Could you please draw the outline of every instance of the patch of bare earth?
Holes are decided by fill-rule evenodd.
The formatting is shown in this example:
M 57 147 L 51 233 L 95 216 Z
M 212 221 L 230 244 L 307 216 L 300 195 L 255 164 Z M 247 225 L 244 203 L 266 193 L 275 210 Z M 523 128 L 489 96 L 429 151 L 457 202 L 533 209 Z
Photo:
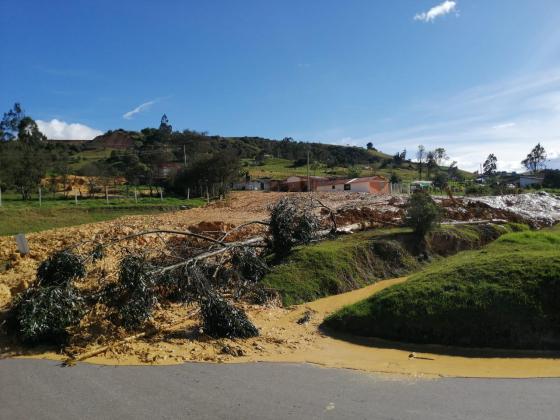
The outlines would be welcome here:
M 283 308 L 273 304 L 261 305 L 240 304 L 261 332 L 259 337 L 244 340 L 214 339 L 205 335 L 195 306 L 170 303 L 156 308 L 149 333 L 138 336 L 116 327 L 110 322 L 103 323 L 92 313 L 92 323 L 85 317 L 64 356 L 39 349 L 26 349 L 0 342 L 2 356 L 25 356 L 63 359 L 70 353 L 78 356 L 92 354 L 84 360 L 92 363 L 115 364 L 173 364 L 188 361 L 235 362 L 265 361 L 306 362 L 332 367 L 340 367 L 379 372 L 401 373 L 419 376 L 460 376 L 513 377 L 560 376 L 560 360 L 547 357 L 529 358 L 465 355 L 450 355 L 449 349 L 415 346 L 414 358 L 409 348 L 371 340 L 342 341 L 324 334 L 319 327 L 325 316 L 345 305 L 359 301 L 384 288 L 406 279 L 393 279 L 364 288 L 291 308 Z M 33 282 L 38 264 L 55 251 L 83 241 L 107 241 L 142 231 L 158 229 L 187 230 L 209 233 L 227 231 L 249 221 L 268 219 L 270 206 L 287 193 L 240 192 L 231 194 L 227 201 L 214 203 L 205 207 L 155 215 L 130 216 L 111 221 L 47 231 L 28 235 L 32 253 L 24 258 L 18 255 L 13 237 L 0 237 L 0 262 L 8 261 L 0 275 L 0 309 L 8 304 L 14 296 Z M 406 197 L 376 196 L 365 194 L 320 193 L 313 196 L 335 211 L 339 225 L 363 223 L 369 226 L 398 223 L 403 215 Z M 444 199 L 438 199 L 449 220 L 469 220 L 505 218 L 521 221 L 529 221 L 501 202 L 499 206 L 489 202 L 460 200 L 458 205 L 453 205 Z M 121 256 L 119 251 L 110 249 L 108 254 L 90 273 L 82 287 L 93 287 L 110 272 L 114 273 Z M 137 252 L 157 245 L 161 240 L 159 236 L 137 237 L 127 243 L 127 248 Z M 232 241 L 264 233 L 265 226 L 253 225 L 227 239 Z M 546 197 L 540 201 L 539 212 L 546 212 L 547 206 L 557 206 L 557 199 Z

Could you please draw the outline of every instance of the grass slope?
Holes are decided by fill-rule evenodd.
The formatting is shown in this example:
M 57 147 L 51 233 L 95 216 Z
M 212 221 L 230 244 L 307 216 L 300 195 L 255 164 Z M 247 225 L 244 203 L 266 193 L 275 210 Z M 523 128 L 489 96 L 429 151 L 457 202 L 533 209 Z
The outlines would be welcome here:
M 277 265 L 263 278 L 264 285 L 279 292 L 285 305 L 298 304 L 330 295 L 346 292 L 372 283 L 379 280 L 405 275 L 420 268 L 424 262 L 419 262 L 415 238 L 408 229 L 387 229 L 359 233 L 296 248 L 284 263 Z M 443 226 L 431 234 L 428 240 L 434 249 L 434 256 L 445 255 L 465 249 L 477 248 L 506 232 L 508 228 L 495 225 L 462 226 L 451 227 Z
M 326 319 L 325 325 L 338 330 L 359 335 L 380 337 L 411 342 L 484 347 L 513 348 L 560 348 L 560 228 L 534 232 L 520 232 L 507 234 L 481 250 L 464 252 L 431 266 L 410 278 L 407 282 L 387 289 L 365 300 L 345 308 Z

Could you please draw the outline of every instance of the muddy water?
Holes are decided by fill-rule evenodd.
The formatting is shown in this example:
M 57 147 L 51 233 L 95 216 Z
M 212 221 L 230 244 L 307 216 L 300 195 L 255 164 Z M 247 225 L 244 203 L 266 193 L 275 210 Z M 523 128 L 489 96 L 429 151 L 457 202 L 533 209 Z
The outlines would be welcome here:
M 326 367 L 354 369 L 363 371 L 430 378 L 437 377 L 493 377 L 516 378 L 539 377 L 560 377 L 560 353 L 509 352 L 464 350 L 441 346 L 406 345 L 379 340 L 347 337 L 343 340 L 329 336 L 320 331 L 319 326 L 325 316 L 346 305 L 359 301 L 389 286 L 403 282 L 404 278 L 383 281 L 355 291 L 322 299 L 290 309 L 250 307 L 245 308 L 261 331 L 261 337 L 248 340 L 198 340 L 181 337 L 184 325 L 175 338 L 146 341 L 141 340 L 114 348 L 102 355 L 87 359 L 89 363 L 114 365 L 169 364 L 182 363 L 186 361 L 200 361 L 224 363 L 269 362 L 311 363 Z M 18 357 L 52 358 L 60 360 L 60 355 L 48 352 Z M 297 321 L 307 312 L 311 313 L 310 322 L 300 325 Z M 224 353 L 224 346 L 239 352 L 236 356 Z M 192 327 L 197 324 L 193 320 Z

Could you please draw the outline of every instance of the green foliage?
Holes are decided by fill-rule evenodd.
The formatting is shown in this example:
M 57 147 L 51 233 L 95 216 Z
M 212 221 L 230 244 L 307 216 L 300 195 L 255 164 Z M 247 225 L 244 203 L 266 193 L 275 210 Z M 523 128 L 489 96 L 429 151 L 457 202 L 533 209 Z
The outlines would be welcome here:
M 430 231 L 434 229 L 438 225 L 440 217 L 440 210 L 429 194 L 422 191 L 416 191 L 410 198 L 407 204 L 405 219 L 406 225 L 412 228 L 417 235 L 422 238 Z
M 213 188 L 217 194 L 225 194 L 229 189 L 230 184 L 238 179 L 241 167 L 239 159 L 233 155 L 222 153 L 217 154 L 198 160 L 193 163 L 186 169 L 178 173 L 170 185 L 171 190 L 180 195 L 186 195 L 189 188 L 192 195 L 204 196 L 208 191 L 211 195 Z
M 524 231 L 505 235 L 481 250 L 461 253 L 427 269 L 411 278 L 407 282 L 384 290 L 368 299 L 343 309 L 325 320 L 327 326 L 350 333 L 423 343 L 433 343 L 467 346 L 513 348 L 560 348 L 560 255 L 558 251 L 560 244 L 560 230 L 537 232 Z
M 37 283 L 26 290 L 15 299 L 12 310 L 16 323 L 16 332 L 23 341 L 33 343 L 44 341 L 62 342 L 67 336 L 67 328 L 78 324 L 85 313 L 85 304 L 78 290 L 72 285 L 72 281 L 85 276 L 86 272 L 84 265 L 78 256 L 68 251 L 62 251 L 54 254 L 42 263 L 37 270 Z
M 538 143 L 521 163 L 531 172 L 536 172 L 537 170 L 542 168 L 547 158 L 547 154 L 543 146 Z
M 244 311 L 236 308 L 222 297 L 215 293 L 209 293 L 200 300 L 202 319 L 203 317 L 203 329 L 205 333 L 213 337 L 220 338 L 248 338 L 258 336 L 259 332 L 252 322 L 249 320 Z
M 82 298 L 76 289 L 71 286 L 67 287 L 53 286 L 45 287 L 33 286 L 17 297 L 13 308 L 16 318 L 18 336 L 24 341 L 29 343 L 48 342 L 63 342 L 67 336 L 67 328 L 78 324 L 85 313 L 85 306 Z
M 86 269 L 81 259 L 75 254 L 69 251 L 61 251 L 52 255 L 40 264 L 37 270 L 37 276 L 38 284 L 42 286 L 68 286 L 75 279 L 83 278 L 86 274 Z
M 105 290 L 104 299 L 107 305 L 115 310 L 119 320 L 127 329 L 134 329 L 140 327 L 151 315 L 154 307 L 157 302 L 156 288 L 156 278 L 149 272 L 155 268 L 144 255 L 126 255 L 120 263 L 119 282 L 111 285 Z
M 271 216 L 269 230 L 271 237 L 270 242 L 271 248 L 278 257 L 287 255 L 295 244 L 305 244 L 310 242 L 314 237 L 319 227 L 319 220 L 313 213 L 313 209 L 310 203 L 304 201 L 293 197 L 283 197 L 274 206 L 271 211 Z
M 347 169 L 347 177 L 350 178 L 356 178 L 360 177 L 361 171 L 360 167 L 352 166 Z

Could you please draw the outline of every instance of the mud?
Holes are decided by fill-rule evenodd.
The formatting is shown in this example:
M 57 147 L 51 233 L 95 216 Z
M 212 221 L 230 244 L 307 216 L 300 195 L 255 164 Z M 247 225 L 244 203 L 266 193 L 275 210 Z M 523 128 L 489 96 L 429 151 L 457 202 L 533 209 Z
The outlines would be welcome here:
M 505 377 L 512 378 L 535 377 L 560 377 L 560 354 L 547 353 L 507 352 L 484 350 L 465 350 L 439 346 L 406 345 L 379 340 L 348 337 L 338 338 L 330 336 L 319 327 L 325 316 L 342 307 L 363 299 L 385 288 L 407 280 L 401 278 L 379 282 L 365 288 L 287 309 L 276 307 L 244 307 L 261 332 L 261 337 L 244 340 L 214 340 L 199 333 L 197 318 L 181 324 L 181 313 L 176 311 L 172 317 L 163 314 L 166 323 L 178 322 L 177 326 L 155 336 L 113 346 L 107 352 L 85 360 L 89 363 L 109 365 L 159 365 L 201 361 L 221 363 L 272 362 L 311 363 L 323 366 L 428 378 L 437 377 Z M 28 349 L 24 355 L 13 348 L 3 356 L 42 358 L 65 360 L 63 355 L 38 349 L 33 353 Z M 306 313 L 308 317 L 307 322 L 299 322 Z

